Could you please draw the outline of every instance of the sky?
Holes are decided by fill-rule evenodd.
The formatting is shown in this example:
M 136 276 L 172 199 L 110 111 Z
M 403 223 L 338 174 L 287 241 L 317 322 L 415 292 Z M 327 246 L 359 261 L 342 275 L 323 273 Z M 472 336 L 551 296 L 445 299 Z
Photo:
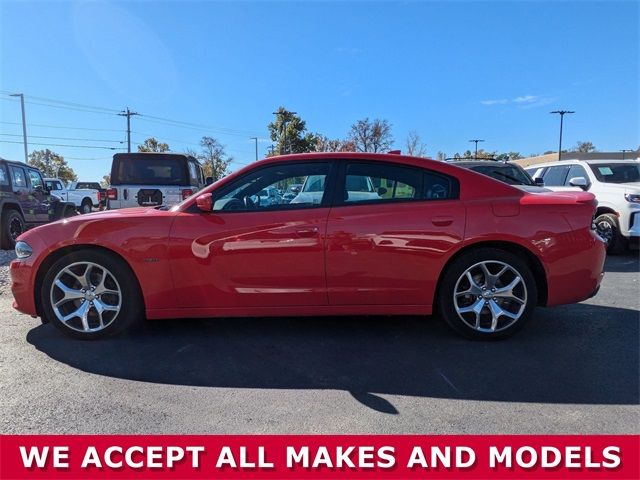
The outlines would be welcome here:
M 296 112 L 307 122 L 308 129 L 335 138 L 345 138 L 352 123 L 364 117 L 387 119 L 392 125 L 394 148 L 404 150 L 408 132 L 417 131 L 433 158 L 439 150 L 449 155 L 472 148 L 469 139 L 480 138 L 488 151 L 517 151 L 525 155 L 558 149 L 559 117 L 548 113 L 559 108 L 577 112 L 565 118 L 563 145 L 574 146 L 578 140 L 593 142 L 602 152 L 636 148 L 639 144 L 640 2 L 501 1 L 307 2 L 128 1 L 118 2 L 0 0 L 0 157 L 23 160 L 20 102 L 9 93 L 24 92 L 30 151 L 47 147 L 63 155 L 83 181 L 97 181 L 110 171 L 112 148 L 126 148 L 126 119 L 116 114 L 127 107 L 141 115 L 131 117 L 133 149 L 150 135 L 168 143 L 174 152 L 197 147 L 204 134 L 220 139 L 234 159 L 232 170 L 255 161 L 254 136 L 259 138 L 259 157 L 265 155 L 270 144 L 267 127 L 279 105 Z

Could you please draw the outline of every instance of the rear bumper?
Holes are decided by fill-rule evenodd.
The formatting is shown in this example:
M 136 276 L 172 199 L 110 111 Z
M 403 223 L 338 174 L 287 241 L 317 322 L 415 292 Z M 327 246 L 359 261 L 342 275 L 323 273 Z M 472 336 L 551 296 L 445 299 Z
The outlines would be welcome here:
M 547 306 L 552 306 L 580 302 L 594 296 L 598 291 L 604 275 L 604 264 L 606 256 L 606 250 L 604 242 L 591 229 L 582 229 L 577 231 L 570 232 L 558 238 L 558 244 L 553 253 L 549 253 L 545 261 L 547 269 Z

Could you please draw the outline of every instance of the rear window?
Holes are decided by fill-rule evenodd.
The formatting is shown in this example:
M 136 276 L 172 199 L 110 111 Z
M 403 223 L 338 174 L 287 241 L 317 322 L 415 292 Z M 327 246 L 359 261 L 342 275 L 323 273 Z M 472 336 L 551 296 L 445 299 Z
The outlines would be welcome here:
M 515 166 L 478 165 L 470 168 L 478 172 L 511 185 L 536 185 L 531 178 L 526 172 Z
M 93 189 L 100 190 L 101 188 L 99 183 L 83 182 L 78 182 L 76 186 L 77 189 Z
M 114 164 L 112 170 L 111 185 L 125 184 L 148 185 L 170 185 L 172 186 L 189 185 L 188 175 L 185 158 L 177 156 L 170 157 L 150 156 L 139 155 L 128 158 L 114 158 Z

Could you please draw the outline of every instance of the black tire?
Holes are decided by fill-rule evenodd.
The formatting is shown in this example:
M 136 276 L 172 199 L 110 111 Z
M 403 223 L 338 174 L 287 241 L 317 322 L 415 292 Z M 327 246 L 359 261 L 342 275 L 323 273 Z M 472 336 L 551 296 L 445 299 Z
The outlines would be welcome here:
M 44 278 L 40 294 L 40 299 L 44 318 L 43 321 L 51 323 L 65 334 L 78 339 L 91 340 L 108 337 L 124 331 L 143 319 L 143 300 L 138 282 L 128 265 L 116 255 L 100 251 L 88 250 L 83 250 L 70 253 L 57 260 L 48 270 Z M 73 317 L 67 324 L 57 317 L 52 304 L 52 293 L 53 283 L 60 272 L 66 267 L 87 262 L 102 268 L 106 268 L 111 276 L 109 288 L 119 287 L 120 293 L 120 309 L 115 315 L 104 319 L 105 326 L 100 328 L 95 307 L 89 307 L 90 313 L 90 327 L 100 329 L 92 331 L 81 331 L 80 317 Z M 89 301 L 85 299 L 78 299 L 70 306 L 71 310 L 78 308 L 80 304 Z M 104 298 L 102 303 L 117 303 L 114 301 L 104 302 Z M 71 277 L 67 277 L 64 281 L 68 282 Z M 91 308 L 94 316 L 91 316 Z M 113 278 L 117 283 L 113 283 Z
M 0 248 L 7 250 L 14 250 L 17 237 L 25 231 L 25 223 L 21 213 L 16 210 L 8 209 L 2 213 L 1 223 Z
M 93 205 L 91 200 L 87 198 L 85 198 L 82 202 L 80 208 L 79 206 L 79 211 L 81 214 L 85 214 L 93 212 L 92 211 Z
M 68 218 L 73 217 L 79 215 L 79 213 L 75 208 L 73 205 L 69 205 L 64 208 L 62 218 Z
M 626 239 L 621 235 L 620 231 L 618 218 L 614 214 L 606 213 L 598 216 L 595 221 L 597 231 L 601 238 L 605 241 L 607 248 L 607 253 L 614 255 L 623 253 L 627 247 Z
M 531 317 L 537 303 L 537 285 L 531 269 L 526 260 L 512 253 L 494 248 L 479 248 L 463 254 L 452 262 L 443 273 L 438 288 L 437 309 L 450 327 L 460 334 L 468 338 L 486 340 L 494 340 L 509 337 L 521 329 Z M 490 274 L 497 274 L 505 264 L 508 268 L 495 286 L 498 290 L 515 280 L 516 274 L 521 278 L 514 288 L 517 297 L 522 298 L 519 302 L 499 298 L 498 293 L 494 299 L 490 287 L 486 293 L 485 289 L 473 294 L 454 296 L 457 285 L 460 290 L 471 290 L 471 284 L 466 275 L 467 270 L 471 269 L 471 276 L 478 286 L 487 286 L 487 281 L 479 265 L 485 262 Z M 497 305 L 509 313 L 518 313 L 518 318 L 514 320 L 502 315 L 496 315 L 498 322 L 494 331 L 487 331 L 491 326 L 491 316 L 490 307 Z M 462 308 L 477 305 L 481 315 L 472 312 L 464 312 L 459 314 L 454 303 L 454 297 L 459 302 L 458 306 Z M 477 322 L 480 317 L 480 330 L 469 324 Z M 464 282 L 470 286 L 466 289 Z M 465 305 L 459 304 L 469 302 Z

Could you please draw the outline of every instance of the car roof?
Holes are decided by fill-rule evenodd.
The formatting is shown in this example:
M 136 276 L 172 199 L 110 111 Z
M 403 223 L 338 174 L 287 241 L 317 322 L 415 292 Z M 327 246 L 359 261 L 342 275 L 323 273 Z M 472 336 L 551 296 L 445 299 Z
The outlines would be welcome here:
M 484 166 L 490 165 L 498 168 L 509 167 L 514 166 L 519 167 L 519 165 L 511 163 L 499 161 L 485 160 L 475 160 L 471 161 L 454 161 L 449 163 L 465 167 Z
M 13 165 L 31 168 L 37 170 L 37 168 L 20 161 L 11 160 L 0 157 L 0 162 L 4 162 L 9 164 L 13 164 Z

